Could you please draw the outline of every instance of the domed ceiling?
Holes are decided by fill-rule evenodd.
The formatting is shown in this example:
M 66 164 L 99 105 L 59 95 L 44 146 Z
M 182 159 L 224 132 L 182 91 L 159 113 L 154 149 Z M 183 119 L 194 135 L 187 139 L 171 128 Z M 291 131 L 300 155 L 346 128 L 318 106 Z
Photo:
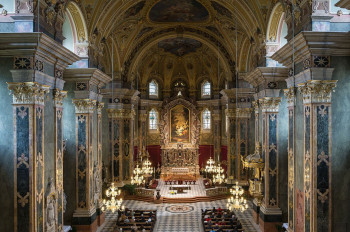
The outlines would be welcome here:
M 171 38 L 173 39 L 168 39 L 160 41 L 158 44 L 159 48 L 161 48 L 165 50 L 163 51 L 169 52 L 177 56 L 181 57 L 189 53 L 194 52 L 203 45 L 202 44 L 202 43 L 194 39 L 184 38 Z

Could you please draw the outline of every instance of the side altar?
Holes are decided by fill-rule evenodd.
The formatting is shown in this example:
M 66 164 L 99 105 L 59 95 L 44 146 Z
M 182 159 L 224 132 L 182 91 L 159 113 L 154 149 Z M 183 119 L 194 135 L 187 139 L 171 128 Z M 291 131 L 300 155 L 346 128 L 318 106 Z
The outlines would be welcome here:
M 196 104 L 190 99 L 186 99 L 181 95 L 172 99 L 164 100 L 160 120 L 161 148 L 162 149 L 161 158 L 161 178 L 164 180 L 197 180 L 199 177 L 199 136 L 200 126 L 199 113 Z

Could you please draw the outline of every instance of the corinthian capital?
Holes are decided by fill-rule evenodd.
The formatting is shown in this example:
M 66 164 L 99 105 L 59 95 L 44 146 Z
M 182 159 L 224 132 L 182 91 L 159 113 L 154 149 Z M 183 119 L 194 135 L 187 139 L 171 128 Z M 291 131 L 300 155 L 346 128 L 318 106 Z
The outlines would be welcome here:
M 288 106 L 294 106 L 295 104 L 295 93 L 296 91 L 294 87 L 290 87 L 290 88 L 284 90 L 284 95 L 286 96 L 287 100 Z
M 73 99 L 73 104 L 75 105 L 75 109 L 76 113 L 80 114 L 87 113 L 93 113 L 94 110 L 96 105 L 96 100 L 86 99 Z
M 53 100 L 56 108 L 57 107 L 62 107 L 63 105 L 63 101 L 64 99 L 67 95 L 67 91 L 63 91 L 58 89 L 55 89 L 53 92 Z
M 42 85 L 35 82 L 8 82 L 8 87 L 11 92 L 12 90 L 13 98 L 13 103 L 16 104 L 37 104 L 44 105 L 45 97 L 46 94 L 49 93 L 49 89 L 50 87 L 46 85 Z
M 278 112 L 279 110 L 279 105 L 281 101 L 281 97 L 266 97 L 259 99 L 259 102 L 262 109 L 262 112 Z
M 102 114 L 102 110 L 104 107 L 104 103 L 102 102 L 97 102 L 96 107 L 97 105 L 97 114 Z
M 135 113 L 136 112 L 132 109 L 107 109 L 108 115 L 109 118 L 113 118 L 126 119 L 134 119 Z
M 304 104 L 311 103 L 330 103 L 331 101 L 331 95 L 335 88 L 337 83 L 337 80 L 310 80 L 305 83 L 299 84 L 298 83 L 298 88 L 299 90 L 303 96 L 303 102 Z

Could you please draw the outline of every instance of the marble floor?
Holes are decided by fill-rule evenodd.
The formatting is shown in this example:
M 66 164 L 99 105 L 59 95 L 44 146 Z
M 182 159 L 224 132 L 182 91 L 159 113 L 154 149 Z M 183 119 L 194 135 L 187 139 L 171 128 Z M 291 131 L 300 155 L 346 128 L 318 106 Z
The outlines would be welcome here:
M 201 178 L 199 178 L 194 185 L 166 185 L 164 181 L 163 180 L 159 180 L 158 189 L 159 187 L 161 196 L 163 196 L 169 198 L 189 198 L 199 196 L 206 196 L 205 188 L 203 183 L 203 179 Z M 174 195 L 170 194 L 170 192 L 169 188 L 172 187 L 188 187 L 188 186 L 192 189 L 188 190 L 184 190 L 184 193 Z
M 145 209 L 157 210 L 157 220 L 154 232 L 204 232 L 201 220 L 201 209 L 210 209 L 214 207 L 219 208 L 217 207 L 225 208 L 226 200 L 221 200 L 210 202 L 205 202 L 186 204 L 188 203 L 176 204 L 155 204 L 137 201 L 127 200 L 122 203 L 129 209 Z M 251 207 L 243 213 L 237 212 L 236 213 L 242 224 L 245 232 L 261 232 L 258 227 L 253 221 Z M 106 213 L 106 222 L 97 230 L 100 232 L 112 232 L 117 219 L 117 214 Z

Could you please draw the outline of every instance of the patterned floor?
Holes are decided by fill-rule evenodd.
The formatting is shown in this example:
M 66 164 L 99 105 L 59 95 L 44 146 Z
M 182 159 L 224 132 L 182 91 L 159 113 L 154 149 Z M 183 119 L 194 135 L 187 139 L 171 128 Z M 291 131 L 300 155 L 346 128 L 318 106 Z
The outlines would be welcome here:
M 217 207 L 225 208 L 226 200 L 215 201 L 211 202 L 206 202 L 187 204 L 159 204 L 159 205 L 137 201 L 126 200 L 124 203 L 125 207 L 132 209 L 145 209 L 157 210 L 157 222 L 155 226 L 155 232 L 203 232 L 203 227 L 201 223 L 201 209 L 210 209 L 214 207 L 219 208 Z M 260 232 L 260 229 L 253 222 L 251 209 L 247 209 L 243 214 L 238 212 L 236 214 L 240 220 L 246 232 Z M 106 213 L 106 220 L 103 226 L 98 229 L 99 232 L 112 232 L 117 218 L 117 214 Z M 181 212 L 182 209 L 186 212 Z
M 158 187 L 160 190 L 161 197 L 162 196 L 169 198 L 189 198 L 197 196 L 206 196 L 205 188 L 203 183 L 203 179 L 201 178 L 199 178 L 195 185 L 165 185 L 165 183 L 163 180 L 159 180 L 159 184 Z M 184 190 L 186 193 L 179 194 L 173 195 L 170 194 L 170 189 L 169 191 L 170 186 L 175 187 L 186 187 L 188 186 L 192 189 L 188 190 Z

